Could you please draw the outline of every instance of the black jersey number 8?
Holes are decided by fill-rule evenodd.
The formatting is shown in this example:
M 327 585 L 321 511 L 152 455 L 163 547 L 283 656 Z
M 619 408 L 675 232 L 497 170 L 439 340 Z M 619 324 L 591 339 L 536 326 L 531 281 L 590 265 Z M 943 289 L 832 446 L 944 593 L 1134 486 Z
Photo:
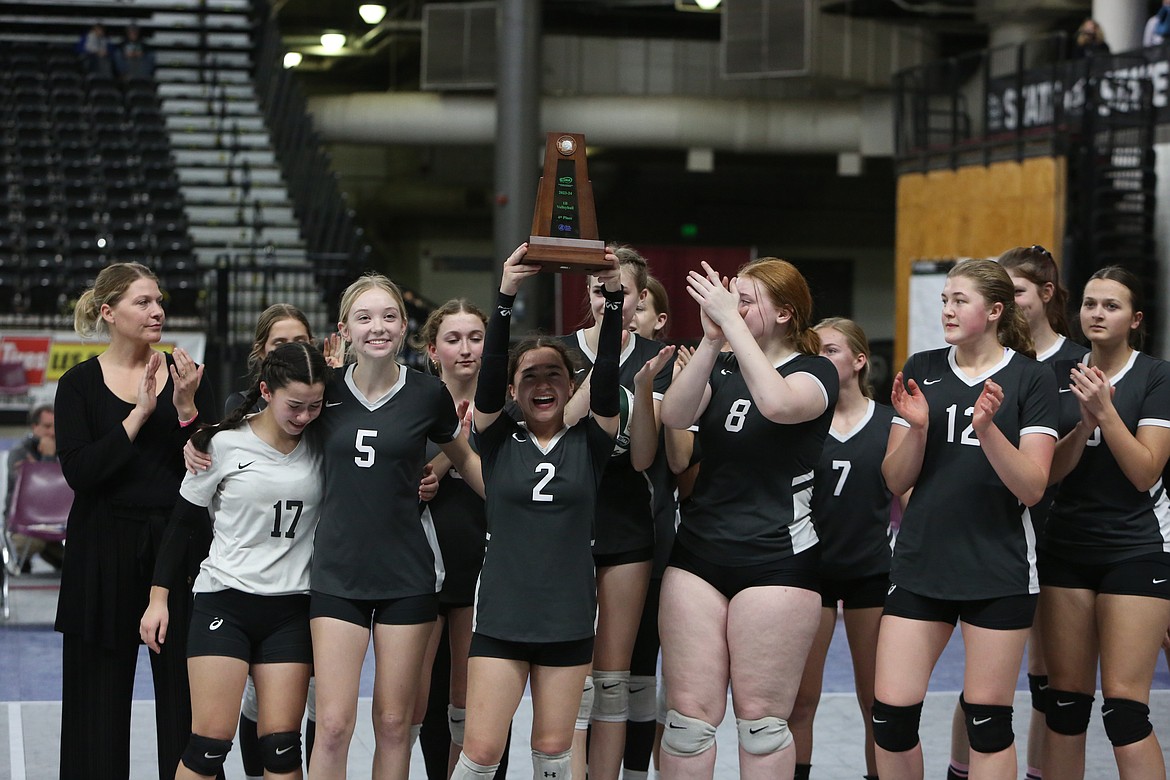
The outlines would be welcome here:
M 555 498 L 550 494 L 542 491 L 555 476 L 555 467 L 552 463 L 544 462 L 538 464 L 535 468 L 535 473 L 539 474 L 544 472 L 544 475 L 532 490 L 532 500 L 535 502 L 552 502 Z
M 288 500 L 278 501 L 273 504 L 274 514 L 274 524 L 270 536 L 274 538 L 279 538 L 283 535 L 286 539 L 295 539 L 295 531 L 303 510 L 303 501 L 299 500 Z M 293 519 L 287 530 L 282 534 L 281 530 L 282 522 L 282 504 L 285 511 L 293 512 Z
M 748 412 L 752 405 L 751 401 L 747 399 L 737 399 L 731 406 L 729 413 L 725 419 L 725 429 L 729 432 L 739 432 L 743 427 Z

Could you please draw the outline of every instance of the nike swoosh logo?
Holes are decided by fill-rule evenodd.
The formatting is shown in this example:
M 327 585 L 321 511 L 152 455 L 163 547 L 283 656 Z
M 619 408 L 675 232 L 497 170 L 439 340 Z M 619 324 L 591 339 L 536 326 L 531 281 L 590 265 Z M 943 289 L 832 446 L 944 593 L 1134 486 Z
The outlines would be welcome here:
M 1060 390 L 1059 388 L 1059 393 L 1067 393 L 1072 391 L 1072 389 L 1070 388 L 1061 388 Z
M 238 467 L 239 469 L 240 470 L 244 470 L 253 464 L 256 461 L 250 461 L 252 462 L 244 463 L 240 463 Z
M 672 729 L 685 729 L 685 726 L 678 725 L 673 723 L 674 722 L 669 722 L 668 727 Z
M 284 748 L 278 748 L 274 751 L 276 755 L 282 755 L 293 749 L 294 746 L 289 745 Z
M 217 754 L 215 755 L 205 752 L 204 757 L 206 759 L 210 759 L 214 760 L 225 756 L 227 754 Z
M 466 718 L 458 719 L 452 718 L 450 719 L 452 723 L 461 723 L 465 722 Z
M 609 684 L 602 683 L 602 690 L 610 690 L 617 687 L 621 685 L 620 681 L 615 683 Z
M 984 723 L 990 722 L 991 718 L 987 717 L 982 719 L 973 719 L 972 723 L 976 726 L 986 724 Z
M 749 734 L 754 735 L 766 729 L 768 727 L 758 727 L 760 728 L 753 729 L 749 728 Z
M 636 688 L 631 687 L 630 692 L 632 694 L 639 693 L 646 690 L 647 686 L 644 686 Z
M 1111 709 L 1109 710 L 1103 710 L 1102 713 L 1102 717 L 1106 716 L 1110 714 L 1115 710 Z
M 886 722 L 888 721 L 875 718 L 872 718 L 872 722 L 876 724 L 881 724 L 888 723 Z
M 326 402 L 325 405 L 326 408 L 331 408 L 337 406 L 342 405 L 343 402 Z
M 1151 584 L 1161 584 L 1167 582 L 1167 579 L 1153 579 Z
M 891 595 L 893 593 L 897 586 L 895 585 L 891 585 L 888 590 L 887 592 L 887 596 Z
M 925 385 L 932 385 L 942 381 L 941 377 L 940 379 L 928 380 L 923 380 L 922 384 Z
M 1076 701 L 1063 701 L 1057 700 L 1056 704 L 1059 707 L 1064 707 L 1073 705 Z
M 730 371 L 732 370 L 725 369 L 721 369 L 721 374 L 724 375 L 729 375 L 734 372 Z

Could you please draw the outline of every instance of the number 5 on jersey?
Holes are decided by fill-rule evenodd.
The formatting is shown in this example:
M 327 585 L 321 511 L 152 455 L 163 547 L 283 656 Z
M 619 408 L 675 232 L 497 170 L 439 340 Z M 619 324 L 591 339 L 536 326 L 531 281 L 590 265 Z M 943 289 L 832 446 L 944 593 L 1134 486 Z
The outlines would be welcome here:
M 365 442 L 367 438 L 372 439 L 376 437 L 378 432 L 376 430 L 358 429 L 356 433 L 355 444 L 355 448 L 359 454 L 354 457 L 354 461 L 357 466 L 363 468 L 369 468 L 373 466 L 375 459 L 375 450 L 372 445 Z

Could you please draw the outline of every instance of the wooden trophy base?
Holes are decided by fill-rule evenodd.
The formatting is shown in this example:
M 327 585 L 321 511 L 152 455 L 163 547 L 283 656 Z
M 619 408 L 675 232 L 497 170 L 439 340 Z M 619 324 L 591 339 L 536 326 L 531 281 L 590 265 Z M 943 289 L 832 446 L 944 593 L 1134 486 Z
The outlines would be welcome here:
M 530 235 L 528 250 L 522 262 L 526 264 L 540 265 L 543 269 L 556 272 L 594 273 L 612 267 L 605 260 L 605 243 L 600 240 L 556 238 L 534 235 Z

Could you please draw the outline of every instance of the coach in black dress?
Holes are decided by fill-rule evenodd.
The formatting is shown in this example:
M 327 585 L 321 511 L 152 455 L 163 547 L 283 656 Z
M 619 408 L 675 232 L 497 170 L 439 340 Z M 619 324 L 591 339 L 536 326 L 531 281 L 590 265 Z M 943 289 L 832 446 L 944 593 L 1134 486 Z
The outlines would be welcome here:
M 61 749 L 61 779 L 125 780 L 129 775 L 131 698 L 139 643 L 138 620 L 146 606 L 156 550 L 177 497 L 183 474 L 182 449 L 200 412 L 214 415 L 215 406 L 209 386 L 201 384 L 203 371 L 181 348 L 166 356 L 153 348 L 160 341 L 165 317 L 156 277 L 144 265 L 119 263 L 106 267 L 78 302 L 74 326 L 83 337 L 108 331 L 111 343 L 103 354 L 73 367 L 59 380 L 56 401 L 58 448 L 65 477 L 74 491 L 55 628 L 64 635 Z M 173 589 L 170 606 L 175 626 L 167 652 L 152 656 L 160 778 L 172 778 L 189 736 L 191 715 L 185 652 L 190 596 L 189 581 Z M 210 538 L 191 539 L 187 572 L 194 575 Z

